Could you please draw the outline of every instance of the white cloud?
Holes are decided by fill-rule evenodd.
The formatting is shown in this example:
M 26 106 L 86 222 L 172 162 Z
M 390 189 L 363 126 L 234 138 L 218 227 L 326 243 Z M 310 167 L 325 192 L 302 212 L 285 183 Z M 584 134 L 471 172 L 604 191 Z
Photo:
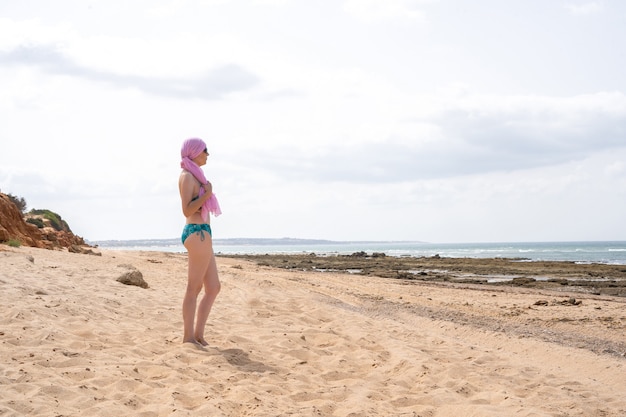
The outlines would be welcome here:
M 351 15 L 360 20 L 367 22 L 373 22 L 399 18 L 415 20 L 424 18 L 424 14 L 421 8 L 424 4 L 432 1 L 416 0 L 346 0 L 344 4 L 344 10 Z
M 588 15 L 598 13 L 604 10 L 604 5 L 602 2 L 595 1 L 591 2 L 582 3 L 574 4 L 567 4 L 566 7 L 571 14 L 578 15 Z
M 22 20 L 14 20 L 0 17 L 0 51 L 7 51 L 21 45 L 38 44 L 43 38 L 50 43 L 61 45 L 69 39 L 73 39 L 78 36 L 67 23 L 47 24 L 42 24 L 41 19 L 37 18 Z
M 607 165 L 604 170 L 605 174 L 609 177 L 616 177 L 624 175 L 625 171 L 625 166 L 623 161 L 616 161 Z
M 346 130 L 319 132 L 335 139 L 323 142 L 323 147 L 313 138 L 302 143 L 285 141 L 270 148 L 263 146 L 244 156 L 247 164 L 259 170 L 270 170 L 294 181 L 309 180 L 352 183 L 393 182 L 423 178 L 442 178 L 485 173 L 517 171 L 581 160 L 595 153 L 624 147 L 623 139 L 626 128 L 626 95 L 619 93 L 599 93 L 595 94 L 559 98 L 535 96 L 501 96 L 467 95 L 462 99 L 447 101 L 430 98 L 435 103 L 425 114 L 420 114 L 421 106 L 415 109 L 414 120 L 403 120 L 401 111 L 396 111 L 397 118 L 380 118 L 375 121 L 389 120 L 379 126 L 365 118 L 359 123 L 355 118 L 351 132 Z M 400 100 L 408 109 L 407 101 Z
M 262 5 L 271 6 L 283 6 L 291 3 L 293 1 L 291 0 L 254 0 L 253 3 Z
M 0 62 L 8 65 L 31 66 L 54 75 L 60 75 L 71 76 L 97 82 L 107 83 L 121 89 L 136 88 L 146 93 L 181 98 L 192 98 L 213 100 L 230 93 L 248 89 L 256 84 L 258 80 L 256 76 L 240 66 L 231 64 L 210 69 L 194 76 L 171 78 L 144 76 L 123 75 L 82 66 L 72 61 L 53 48 L 37 47 L 19 47 L 6 53 L 0 53 Z

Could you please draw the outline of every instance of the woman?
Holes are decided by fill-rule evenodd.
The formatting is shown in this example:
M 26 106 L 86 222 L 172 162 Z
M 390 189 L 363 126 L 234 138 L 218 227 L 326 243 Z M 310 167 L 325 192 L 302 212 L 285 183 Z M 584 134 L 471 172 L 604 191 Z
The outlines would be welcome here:
M 182 236 L 182 241 L 188 253 L 188 281 L 182 308 L 184 327 L 183 343 L 192 343 L 202 346 L 208 345 L 204 335 L 205 326 L 213 304 L 220 290 L 220 283 L 214 254 L 212 246 L 212 235 L 210 225 L 210 212 L 217 216 L 221 213 L 216 197 L 212 191 L 212 184 L 207 181 L 200 167 L 206 164 L 208 156 L 206 144 L 200 139 L 193 138 L 185 140 L 181 149 L 181 166 L 183 170 L 179 178 L 179 188 L 183 213 L 186 218 L 186 223 Z M 203 286 L 205 293 L 198 304 L 196 300 Z

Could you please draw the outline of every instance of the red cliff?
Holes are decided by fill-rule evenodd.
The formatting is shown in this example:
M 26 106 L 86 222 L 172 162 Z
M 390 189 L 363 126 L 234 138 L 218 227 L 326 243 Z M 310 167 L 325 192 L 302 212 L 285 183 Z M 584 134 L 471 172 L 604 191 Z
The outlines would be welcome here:
M 83 238 L 75 235 L 70 230 L 55 230 L 43 217 L 28 213 L 27 217 L 34 218 L 39 218 L 40 227 L 26 221 L 20 210 L 7 195 L 0 193 L 0 242 L 5 243 L 12 240 L 19 241 L 21 245 L 50 249 L 61 248 L 66 248 L 71 251 L 76 252 L 90 252 L 80 248 L 86 245 Z

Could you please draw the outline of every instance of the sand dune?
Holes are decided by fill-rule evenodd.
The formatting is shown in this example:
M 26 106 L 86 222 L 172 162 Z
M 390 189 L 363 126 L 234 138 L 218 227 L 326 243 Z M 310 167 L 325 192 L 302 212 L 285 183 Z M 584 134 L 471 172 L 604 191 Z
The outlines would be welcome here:
M 338 274 L 289 271 L 262 267 L 241 259 L 217 259 L 223 285 L 210 319 L 207 334 L 210 345 L 204 350 L 181 344 L 182 322 L 180 307 L 186 279 L 186 257 L 182 254 L 102 251 L 102 257 L 39 249 L 0 247 L 0 416 L 433 416 L 626 416 L 626 302 L 622 297 L 578 295 L 579 306 L 558 302 L 569 295 L 539 290 L 499 287 L 494 290 Z M 150 286 L 146 289 L 124 285 L 115 280 L 129 264 L 139 269 Z

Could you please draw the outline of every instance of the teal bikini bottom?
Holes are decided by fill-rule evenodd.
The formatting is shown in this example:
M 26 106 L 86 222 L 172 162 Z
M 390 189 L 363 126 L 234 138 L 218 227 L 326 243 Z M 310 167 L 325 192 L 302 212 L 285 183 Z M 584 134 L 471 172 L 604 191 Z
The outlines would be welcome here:
M 183 244 L 190 235 L 194 233 L 199 233 L 202 241 L 204 241 L 205 237 L 204 232 L 207 231 L 212 238 L 212 233 L 211 228 L 209 224 L 204 223 L 202 224 L 186 224 L 183 230 L 181 238 Z

